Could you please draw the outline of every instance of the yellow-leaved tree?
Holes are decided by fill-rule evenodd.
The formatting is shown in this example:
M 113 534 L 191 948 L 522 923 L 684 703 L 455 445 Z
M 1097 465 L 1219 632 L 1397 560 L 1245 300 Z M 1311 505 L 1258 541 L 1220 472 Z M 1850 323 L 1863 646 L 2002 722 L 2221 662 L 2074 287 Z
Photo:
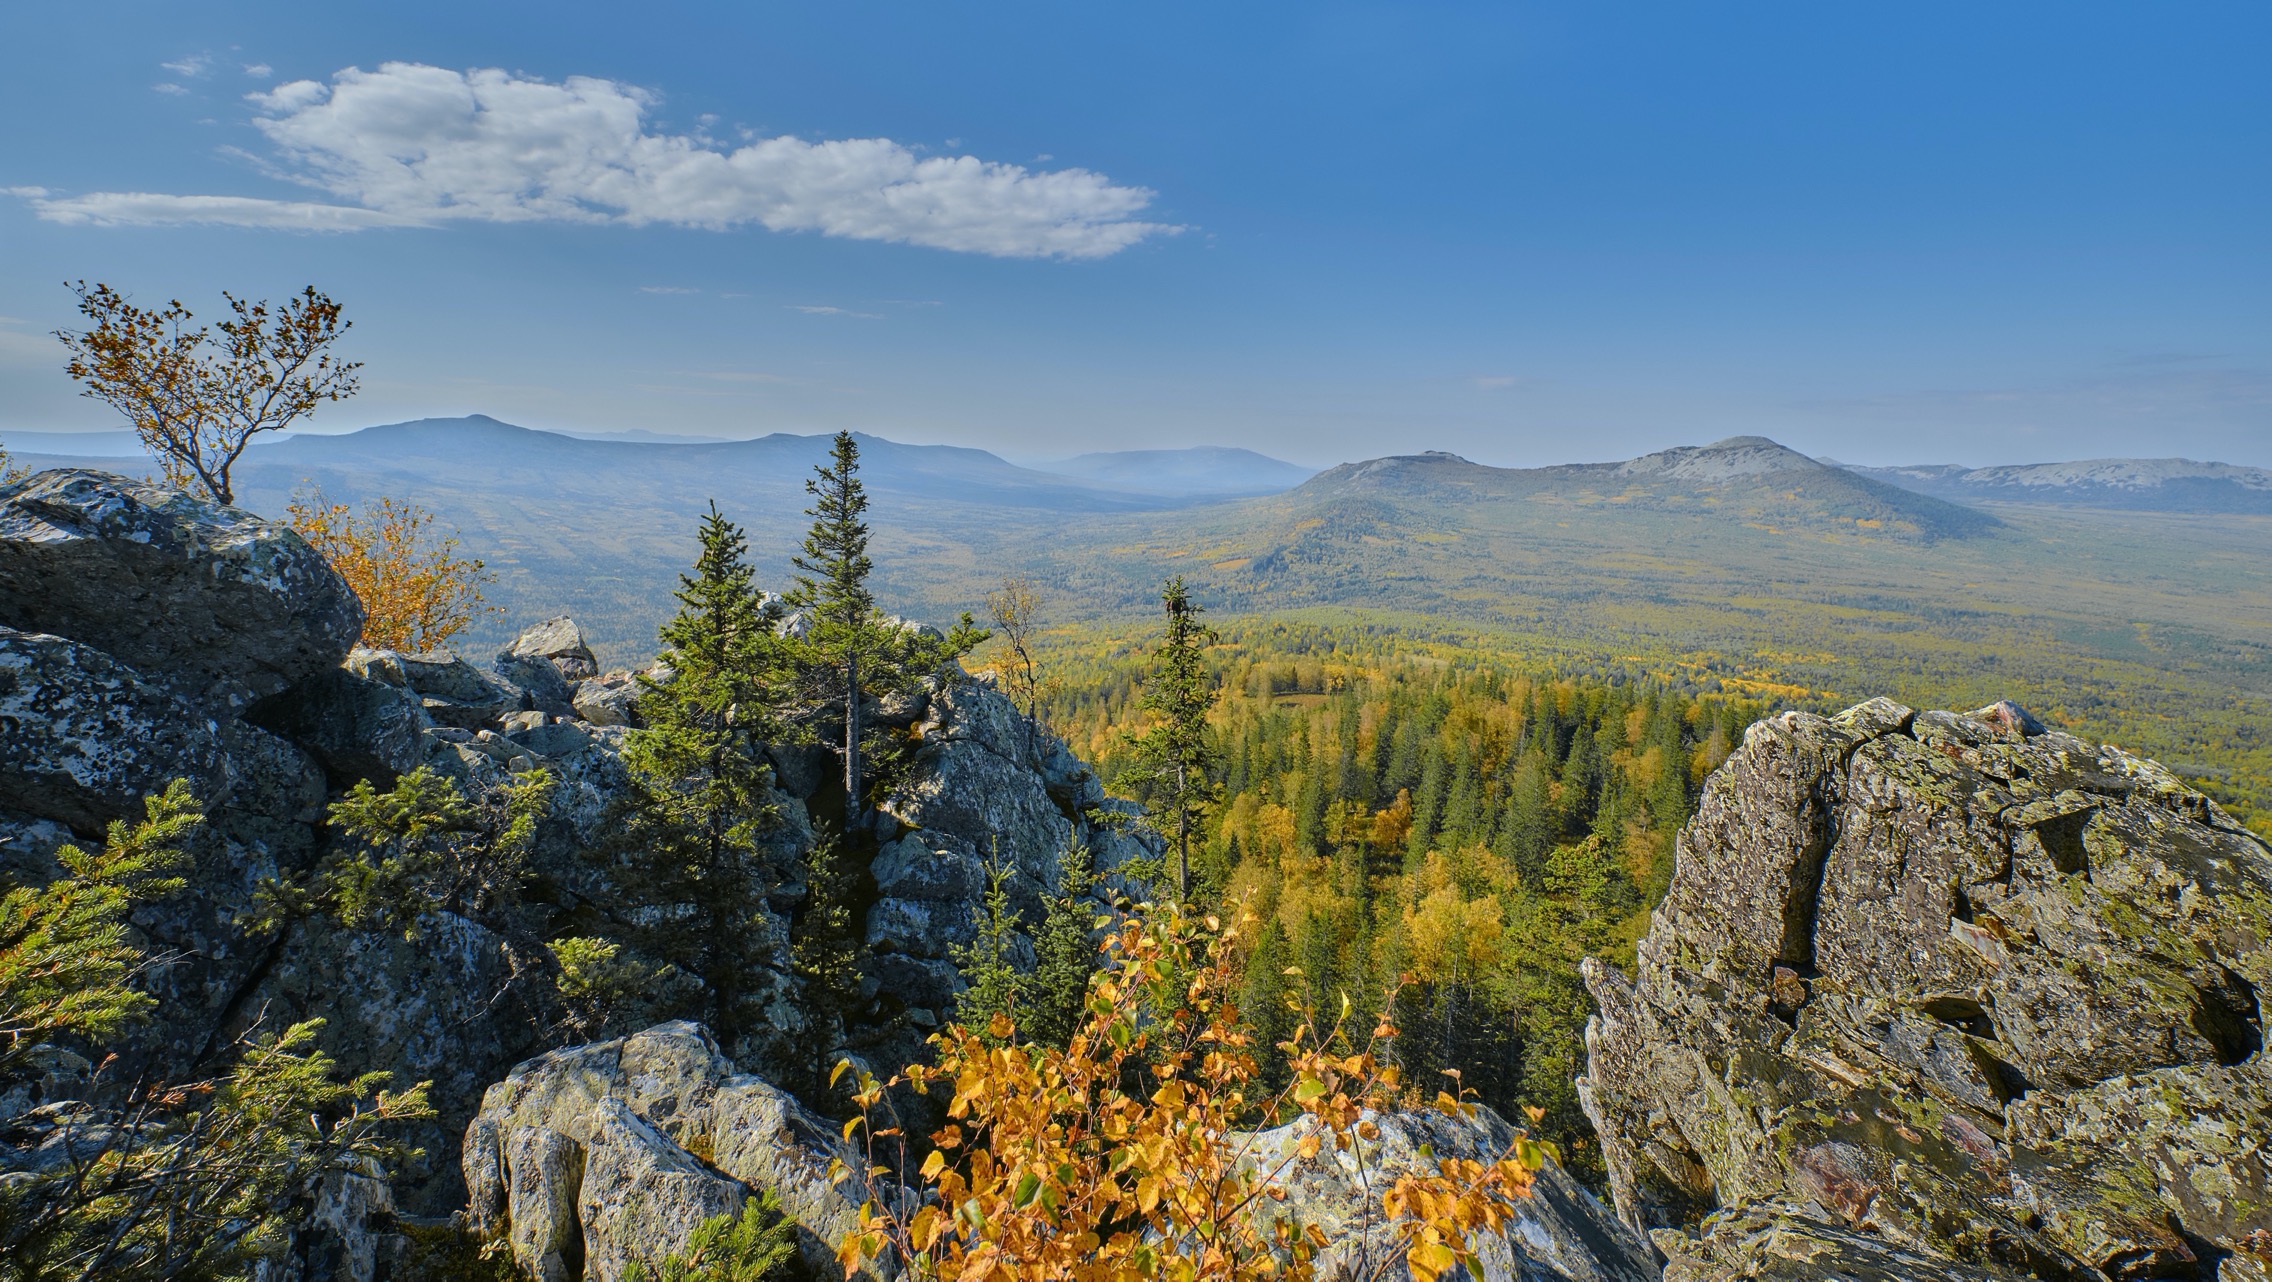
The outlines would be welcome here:
M 1283 1049 L 1292 1072 L 1283 1090 L 1265 1089 L 1236 1002 L 1248 913 L 1228 925 L 1173 904 L 1141 909 L 1107 941 L 1107 963 L 1092 980 L 1082 1021 L 1065 1048 L 1019 1040 L 1012 1018 L 996 1012 L 985 1035 L 955 1024 L 934 1037 L 936 1064 L 912 1066 L 889 1083 L 863 1077 L 856 1098 L 864 1112 L 845 1131 L 869 1128 L 871 1153 L 901 1138 L 887 1118 L 893 1088 L 948 1094 L 947 1117 L 916 1177 L 923 1195 L 896 1206 L 869 1205 L 838 1253 L 849 1274 L 867 1262 L 893 1259 L 914 1279 L 962 1282 L 1181 1282 L 1273 1279 L 1306 1282 L 1324 1267 L 1354 1282 L 1392 1277 L 1405 1267 L 1422 1282 L 1462 1266 L 1479 1278 L 1478 1236 L 1506 1228 L 1550 1149 L 1523 1138 L 1490 1162 L 1437 1154 L 1431 1172 L 1379 1170 L 1380 1114 L 1396 1107 L 1403 1084 L 1382 1051 L 1396 1032 L 1384 1019 L 1364 1038 L 1345 1027 L 1348 1006 L 1330 1028 L 1309 1011 Z M 1378 1203 L 1362 1208 L 1366 1231 L 1338 1241 L 1285 1205 L 1290 1175 L 1330 1147 L 1336 1164 L 1359 1172 L 1356 1188 L 1378 1191 Z M 1475 1105 L 1441 1092 L 1432 1107 L 1465 1116 Z M 1291 1133 L 1251 1129 L 1297 1122 Z
M 290 526 L 328 559 L 363 603 L 366 615 L 362 643 L 379 648 L 421 652 L 440 646 L 478 618 L 497 609 L 484 604 L 483 587 L 494 578 L 479 559 L 458 556 L 459 538 L 436 529 L 434 514 L 417 505 L 382 496 L 357 510 L 348 504 L 328 502 L 320 493 L 292 500 L 287 509 Z

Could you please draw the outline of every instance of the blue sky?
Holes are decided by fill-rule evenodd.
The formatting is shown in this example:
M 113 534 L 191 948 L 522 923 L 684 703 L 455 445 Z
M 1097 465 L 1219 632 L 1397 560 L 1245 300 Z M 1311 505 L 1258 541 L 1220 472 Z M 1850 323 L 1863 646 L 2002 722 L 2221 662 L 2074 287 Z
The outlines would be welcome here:
M 213 309 L 223 288 L 263 296 L 313 283 L 347 304 L 365 389 L 318 428 L 478 411 L 533 426 L 743 435 L 851 427 L 905 440 L 974 444 L 1026 459 L 1147 445 L 1238 444 L 1312 464 L 1438 447 L 1501 465 L 1603 459 L 1752 431 L 1855 462 L 1994 461 L 2179 454 L 2272 466 L 2272 9 L 2260 4 L 1028 5 L 116 4 L 0 8 L 0 391 L 0 444 L 8 430 L 114 426 L 72 391 L 48 331 L 71 320 L 70 278 Z

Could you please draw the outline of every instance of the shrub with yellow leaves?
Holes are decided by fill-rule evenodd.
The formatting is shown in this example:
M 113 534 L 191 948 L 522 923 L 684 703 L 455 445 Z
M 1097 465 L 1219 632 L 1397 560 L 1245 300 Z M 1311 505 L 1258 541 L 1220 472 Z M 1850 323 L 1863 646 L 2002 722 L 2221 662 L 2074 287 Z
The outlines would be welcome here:
M 1106 943 L 1107 963 L 1092 980 L 1083 1019 L 1066 1048 L 1020 1040 L 1010 1017 L 996 1013 L 985 1035 L 955 1024 L 935 1036 L 936 1064 L 914 1066 L 887 1083 L 863 1075 L 847 1137 L 867 1128 L 871 1153 L 900 1139 L 889 1102 L 894 1088 L 949 1094 L 946 1116 L 918 1173 L 921 1196 L 894 1208 L 869 1204 L 838 1253 L 849 1275 L 868 1262 L 896 1261 L 911 1278 L 960 1282 L 1182 1282 L 1312 1278 L 1331 1260 L 1337 1276 L 1363 1282 L 1409 1273 L 1427 1282 L 1462 1266 L 1479 1278 L 1478 1238 L 1505 1229 L 1550 1149 L 1523 1138 L 1490 1163 L 1438 1156 L 1432 1171 L 1358 1183 L 1381 1191 L 1378 1208 L 1388 1247 L 1352 1270 L 1320 1227 L 1287 1214 L 1285 1176 L 1328 1146 L 1365 1175 L 1375 1158 L 1379 1114 L 1394 1107 L 1403 1083 L 1383 1053 L 1396 1031 L 1383 1019 L 1362 1042 L 1350 1034 L 1348 1002 L 1330 1028 L 1308 1011 L 1284 1048 L 1292 1073 L 1283 1090 L 1265 1091 L 1236 1003 L 1243 935 L 1254 919 L 1242 910 L 1231 924 L 1171 905 L 1138 910 Z M 1252 1128 L 1305 1119 L 1311 1123 L 1298 1143 L 1277 1147 Z M 1432 1107 L 1469 1116 L 1475 1105 L 1441 1092 Z
M 291 501 L 287 508 L 290 526 L 328 559 L 363 603 L 366 615 L 362 644 L 385 649 L 424 651 L 441 645 L 480 616 L 497 611 L 483 603 L 483 586 L 492 578 L 481 560 L 457 556 L 458 537 L 434 530 L 434 514 L 417 505 L 382 496 L 357 511 L 346 503 L 329 503 L 318 493 Z

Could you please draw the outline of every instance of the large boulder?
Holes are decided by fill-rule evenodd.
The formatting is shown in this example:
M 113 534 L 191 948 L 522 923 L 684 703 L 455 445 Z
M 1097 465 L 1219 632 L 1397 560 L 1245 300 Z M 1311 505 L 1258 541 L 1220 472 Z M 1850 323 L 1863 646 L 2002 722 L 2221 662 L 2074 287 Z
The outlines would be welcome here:
M 289 529 L 232 507 L 192 497 L 178 490 L 87 470 L 60 468 L 0 489 L 0 626 L 67 636 L 146 672 L 162 674 L 192 699 L 234 709 L 338 664 L 359 637 L 365 616 L 358 599 L 322 555 Z
M 752 1189 L 773 1189 L 795 1224 L 806 1265 L 825 1275 L 836 1275 L 835 1246 L 857 1222 L 861 1203 L 887 1193 L 859 1176 L 868 1164 L 836 1128 L 760 1078 L 739 1073 L 700 1025 L 674 1021 L 622 1040 L 565 1049 L 522 1063 L 488 1092 L 464 1139 L 463 1160 L 472 1222 L 485 1236 L 507 1240 L 520 1267 L 541 1277 L 570 1277 L 565 1261 L 582 1258 L 588 1278 L 617 1278 L 628 1264 L 681 1250 L 704 1217 L 736 1212 Z
M 571 705 L 576 717 L 595 725 L 612 726 L 629 726 L 637 723 L 636 704 L 642 691 L 635 676 L 628 672 L 618 671 L 580 681 L 572 688 Z
M 526 657 L 547 661 L 555 667 L 561 677 L 571 684 L 596 676 L 599 672 L 596 659 L 575 622 L 567 616 L 558 616 L 524 629 L 499 657 L 501 662 L 509 657 Z
M 1402 1282 L 1411 1275 L 1395 1251 L 1396 1226 L 1380 1217 L 1381 1192 L 1401 1176 L 1434 1176 L 1445 1157 L 1492 1163 L 1507 1153 L 1519 1134 L 1493 1110 L 1477 1107 L 1471 1115 L 1457 1116 L 1433 1109 L 1367 1115 L 1376 1132 L 1361 1154 L 1339 1149 L 1315 1118 L 1305 1117 L 1273 1129 L 1240 1137 L 1250 1170 L 1270 1171 L 1287 1196 L 1264 1204 L 1268 1214 L 1322 1229 L 1329 1244 L 1317 1271 L 1319 1276 Z M 1552 1160 L 1538 1172 L 1531 1194 L 1516 1204 L 1514 1219 L 1501 1231 L 1475 1243 L 1485 1269 L 1481 1282 L 1655 1282 L 1659 1272 L 1648 1245 L 1627 1231 L 1592 1194 Z M 1314 1136 L 1323 1139 L 1313 1156 L 1302 1156 L 1301 1146 Z
M 140 816 L 143 798 L 185 778 L 200 802 L 304 821 L 318 817 L 323 797 L 323 777 L 304 752 L 263 731 L 206 711 L 100 650 L 59 636 L 22 633 L 0 626 L 0 803 L 86 831 L 99 831 L 108 820 Z
M 1636 1230 L 1653 1230 L 1682 1277 L 1815 1276 L 1761 1263 L 1778 1252 L 1858 1260 L 1859 1242 L 1937 1262 L 1933 1274 L 1889 1263 L 1887 1276 L 2240 1277 L 2272 1253 L 2272 1071 L 2261 1048 L 2272 975 L 2272 849 L 2158 764 L 2046 729 L 2008 703 L 1966 715 L 1914 711 L 1880 699 L 1830 718 L 1791 712 L 1757 724 L 1713 778 L 1678 844 L 1676 875 L 1639 948 L 1636 977 L 1589 960 L 1585 975 L 1598 1006 L 1580 1098 L 1599 1132 L 1619 1214 Z

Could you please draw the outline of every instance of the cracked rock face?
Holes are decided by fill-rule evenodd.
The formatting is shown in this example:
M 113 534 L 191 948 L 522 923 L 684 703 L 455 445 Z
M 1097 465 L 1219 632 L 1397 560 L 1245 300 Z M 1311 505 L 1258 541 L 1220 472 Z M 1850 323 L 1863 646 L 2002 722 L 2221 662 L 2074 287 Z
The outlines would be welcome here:
M 1635 978 L 1589 960 L 1585 976 L 1598 1004 L 1580 1096 L 1600 1133 L 1619 1213 L 1671 1258 L 1667 1277 L 2257 1277 L 2272 1259 L 2272 1071 L 2262 1050 L 2266 992 L 2272 991 L 2272 850 L 2158 764 L 2045 729 L 2009 703 L 1964 716 L 1875 701 L 1830 718 L 1791 712 L 1757 724 L 1712 781 L 1680 841 L 1675 879 L 1641 946 Z
M 680 1250 L 705 1218 L 736 1212 L 754 1190 L 773 1189 L 798 1229 L 801 1254 L 817 1275 L 838 1276 L 835 1246 L 857 1223 L 860 1204 L 887 1194 L 857 1175 L 868 1163 L 833 1126 L 759 1078 L 738 1073 L 701 1026 L 683 1021 L 663 1024 L 625 1039 L 563 1049 L 522 1064 L 490 1091 L 466 1133 L 463 1161 L 473 1223 L 484 1235 L 509 1241 L 516 1263 L 534 1278 L 612 1282 L 636 1264 Z
M 138 669 L 163 672 L 192 700 L 234 710 L 338 664 L 362 632 L 364 610 L 347 585 L 316 550 L 285 526 L 174 489 L 88 470 L 58 469 L 0 489 L 0 625 L 69 636 Z

